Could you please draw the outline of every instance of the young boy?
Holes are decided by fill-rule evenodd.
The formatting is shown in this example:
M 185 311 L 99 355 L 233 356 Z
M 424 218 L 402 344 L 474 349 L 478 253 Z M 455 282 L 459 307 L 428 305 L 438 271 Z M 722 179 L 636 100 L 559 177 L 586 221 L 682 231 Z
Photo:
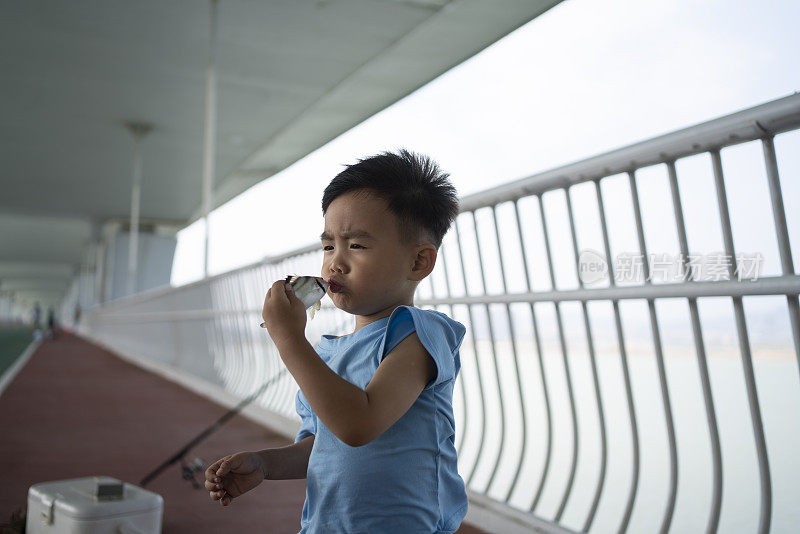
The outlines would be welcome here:
M 307 491 L 301 519 L 301 533 L 451 533 L 457 530 L 468 509 L 465 483 L 458 473 L 452 400 L 453 387 L 460 368 L 459 348 L 465 333 L 464 326 L 440 312 L 413 308 L 413 296 L 418 283 L 433 271 L 441 241 L 459 211 L 456 190 L 432 160 L 403 150 L 396 154 L 387 152 L 360 161 L 338 174 L 325 189 L 322 202 L 325 225 L 321 238 L 324 255 L 321 275 L 330 285 L 328 293 L 336 307 L 355 315 L 355 331 L 342 337 L 324 335 L 315 349 L 305 338 L 306 311 L 287 283 L 278 280 L 266 294 L 262 316 L 283 361 L 300 386 L 295 405 L 303 423 L 292 446 L 228 455 L 209 466 L 204 487 L 224 506 L 264 480 L 307 478 Z

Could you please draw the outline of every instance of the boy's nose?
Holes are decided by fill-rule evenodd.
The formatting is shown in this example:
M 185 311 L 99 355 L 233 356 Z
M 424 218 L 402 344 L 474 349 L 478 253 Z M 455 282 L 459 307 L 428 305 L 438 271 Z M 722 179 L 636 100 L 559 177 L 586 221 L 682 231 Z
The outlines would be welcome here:
M 341 256 L 338 254 L 334 254 L 330 259 L 328 267 L 329 272 L 334 273 L 338 272 L 340 273 L 344 273 L 346 268 L 345 264 L 342 260 Z
M 329 265 L 329 272 L 334 273 L 342 273 L 344 272 L 343 268 L 340 263 L 335 262 L 331 262 Z

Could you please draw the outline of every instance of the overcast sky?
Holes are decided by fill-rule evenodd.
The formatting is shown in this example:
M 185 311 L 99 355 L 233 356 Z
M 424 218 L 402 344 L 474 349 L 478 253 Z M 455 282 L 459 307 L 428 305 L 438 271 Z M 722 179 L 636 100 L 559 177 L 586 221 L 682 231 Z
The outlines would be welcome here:
M 630 0 L 567 0 L 414 93 L 337 138 L 284 171 L 241 194 L 211 214 L 210 274 L 215 274 L 317 241 L 322 227 L 320 200 L 324 187 L 343 165 L 383 150 L 404 147 L 431 155 L 448 173 L 462 196 L 502 183 L 791 94 L 800 88 L 800 69 L 796 68 L 800 39 L 800 3 L 792 0 L 756 2 L 722 0 L 654 2 Z M 171 283 L 178 285 L 201 278 L 203 222 L 199 221 L 179 233 Z M 787 209 L 800 206 L 797 178 L 784 192 Z M 783 157 L 780 165 L 797 172 L 797 162 Z M 796 134 L 780 142 L 799 146 Z M 800 221 L 790 217 L 789 227 L 800 227 Z

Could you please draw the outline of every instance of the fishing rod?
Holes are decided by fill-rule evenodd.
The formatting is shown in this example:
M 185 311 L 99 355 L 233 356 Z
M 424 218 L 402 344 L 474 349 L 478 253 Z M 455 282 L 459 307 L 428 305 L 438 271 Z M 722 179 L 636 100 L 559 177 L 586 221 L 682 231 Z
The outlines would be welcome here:
M 273 377 L 263 384 L 252 394 L 240 402 L 190 441 L 182 448 L 141 480 L 138 486 L 143 487 L 159 475 L 172 464 L 181 461 L 183 478 L 192 482 L 193 487 L 197 489 L 201 487 L 195 478 L 195 472 L 206 470 L 205 462 L 198 458 L 190 464 L 185 463 L 184 456 L 193 448 L 233 417 L 265 391 L 268 386 L 287 372 L 288 368 L 284 368 Z
M 201 488 L 195 477 L 195 473 L 206 469 L 205 462 L 197 457 L 191 464 L 186 464 L 184 457 L 188 451 L 202 441 L 256 398 L 275 380 L 288 371 L 285 367 L 275 376 L 267 381 L 254 393 L 242 401 L 192 440 L 152 472 L 142 479 L 139 485 L 143 487 L 167 468 L 177 461 L 181 462 L 183 478 L 190 481 L 195 489 Z M 325 295 L 329 285 L 323 278 L 310 276 L 298 276 L 290 275 L 285 278 L 285 282 L 291 284 L 295 295 L 304 305 L 306 309 L 312 306 L 312 320 L 314 316 L 314 311 L 320 308 L 320 299 Z M 259 326 L 266 329 L 266 324 L 262 322 Z

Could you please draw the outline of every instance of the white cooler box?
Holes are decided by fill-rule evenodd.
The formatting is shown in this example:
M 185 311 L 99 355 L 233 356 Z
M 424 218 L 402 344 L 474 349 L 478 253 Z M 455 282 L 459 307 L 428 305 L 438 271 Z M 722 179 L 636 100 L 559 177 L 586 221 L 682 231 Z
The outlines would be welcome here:
M 163 509 L 163 498 L 157 494 L 111 477 L 100 476 L 39 483 L 29 487 L 26 534 L 53 533 L 68 534 L 160 534 Z

